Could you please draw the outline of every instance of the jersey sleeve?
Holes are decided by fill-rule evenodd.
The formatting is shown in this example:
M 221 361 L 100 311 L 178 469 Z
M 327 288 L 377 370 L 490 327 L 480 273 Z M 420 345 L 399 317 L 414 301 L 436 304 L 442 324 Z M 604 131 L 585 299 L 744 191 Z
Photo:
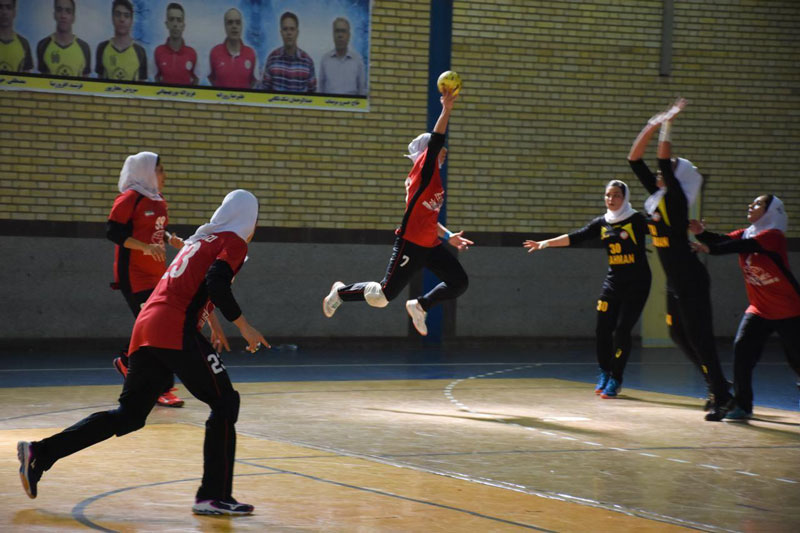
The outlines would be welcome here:
M 146 52 L 142 46 L 134 43 L 134 49 L 137 56 L 139 62 L 138 79 L 137 81 L 146 81 L 148 76 L 148 64 Z
M 85 64 L 82 74 L 84 77 L 88 77 L 91 73 L 91 53 L 89 45 L 84 41 L 80 39 L 77 39 L 78 44 L 83 54 L 84 58 Z
M 44 56 L 45 51 L 52 37 L 48 36 L 38 42 L 37 47 L 37 63 L 39 72 L 45 74 L 49 74 L 49 69 L 45 61 Z
M 24 51 L 24 58 L 20 69 L 24 72 L 29 72 L 34 69 L 33 60 L 30 46 L 29 42 L 25 38 L 18 34 L 17 34 Z
M 600 229 L 603 218 L 598 216 L 583 227 L 568 234 L 570 245 L 579 244 L 589 240 L 598 238 L 600 234 Z
M 724 235 L 713 232 L 708 231 L 704 231 L 695 236 L 697 240 L 709 246 L 717 243 L 733 239 L 731 234 Z
M 760 244 L 762 248 L 768 251 L 779 252 L 786 249 L 786 237 L 781 231 L 772 229 L 760 233 L 753 238 Z
M 738 229 L 728 233 L 727 236 L 732 239 L 742 239 L 744 234 L 745 229 Z
M 121 194 L 116 198 L 108 217 L 109 221 L 117 222 L 125 225 L 132 217 L 136 204 L 136 198 L 138 193 L 134 191 L 127 191 Z
M 230 239 L 216 257 L 217 260 L 225 261 L 229 265 L 233 272 L 237 272 L 243 263 L 246 256 L 248 248 L 246 243 L 241 239 L 237 238 L 235 239 Z
M 234 272 L 226 261 L 218 259 L 211 265 L 206 275 L 205 281 L 208 292 L 209 299 L 214 306 L 219 309 L 222 314 L 228 321 L 233 322 L 241 316 L 241 310 L 232 293 L 231 288 Z
M 96 50 L 95 71 L 100 79 L 105 79 L 105 75 L 103 61 L 103 57 L 104 51 L 106 47 L 109 43 L 109 41 L 102 41 L 98 46 Z
M 722 255 L 738 253 L 754 253 L 765 252 L 761 245 L 754 239 L 742 239 L 736 240 L 730 239 L 708 245 L 710 255 Z
M 425 154 L 425 160 L 421 172 L 421 176 L 422 182 L 421 189 L 425 188 L 433 175 L 434 170 L 438 160 L 438 156 L 445 142 L 445 136 L 444 134 L 432 132 Z
M 651 194 L 657 191 L 658 187 L 656 183 L 656 176 L 642 159 L 636 160 L 629 160 L 629 164 L 640 182 L 645 188 Z

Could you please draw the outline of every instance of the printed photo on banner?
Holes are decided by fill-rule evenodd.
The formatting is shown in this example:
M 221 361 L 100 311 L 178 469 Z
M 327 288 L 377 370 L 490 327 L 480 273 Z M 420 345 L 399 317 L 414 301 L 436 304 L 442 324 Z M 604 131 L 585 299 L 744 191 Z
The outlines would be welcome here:
M 44 77 L 72 80 L 48 85 L 54 90 L 81 87 L 84 91 L 131 96 L 159 97 L 159 92 L 136 89 L 144 84 L 171 88 L 160 95 L 202 96 L 201 100 L 246 100 L 250 103 L 321 102 L 320 97 L 345 97 L 349 99 L 367 99 L 369 87 L 369 52 L 371 0 L 179 0 L 0 0 L 0 76 L 17 75 L 19 84 L 0 83 L 0 89 L 47 90 L 48 84 L 34 79 L 30 85 L 19 80 Z M 258 93 L 263 96 L 246 95 L 240 98 L 226 98 L 217 90 Z M 131 90 L 112 90 L 88 81 L 131 85 Z M 274 95 L 306 95 L 310 98 L 278 97 Z M 356 107 L 340 103 L 331 107 Z

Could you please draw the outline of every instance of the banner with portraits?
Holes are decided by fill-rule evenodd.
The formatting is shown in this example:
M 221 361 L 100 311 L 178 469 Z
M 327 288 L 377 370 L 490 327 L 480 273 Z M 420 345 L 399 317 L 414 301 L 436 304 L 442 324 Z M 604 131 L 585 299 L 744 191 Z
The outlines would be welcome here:
M 371 0 L 0 0 L 0 89 L 266 106 L 368 110 Z

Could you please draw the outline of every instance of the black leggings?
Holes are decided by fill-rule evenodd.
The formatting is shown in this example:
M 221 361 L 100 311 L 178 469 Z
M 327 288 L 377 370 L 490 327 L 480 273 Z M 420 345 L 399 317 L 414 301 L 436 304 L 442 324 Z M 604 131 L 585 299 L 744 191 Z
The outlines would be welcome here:
M 800 377 L 800 316 L 778 320 L 769 320 L 754 314 L 746 313 L 740 322 L 734 343 L 734 393 L 736 404 L 746 412 L 751 413 L 753 409 L 753 398 L 752 379 L 753 371 L 761 356 L 765 344 L 769 336 L 774 332 L 778 333 L 788 362 L 796 374 Z
M 408 284 L 415 273 L 426 267 L 443 281 L 425 295 L 418 297 L 418 301 L 425 311 L 443 301 L 457 298 L 468 289 L 468 276 L 456 257 L 441 245 L 430 248 L 417 245 L 397 236 L 386 273 L 380 284 L 384 295 L 388 301 L 394 300 Z M 343 301 L 364 301 L 364 290 L 369 282 L 358 282 L 341 288 L 338 292 Z
M 148 415 L 173 374 L 177 374 L 189 391 L 198 399 L 209 405 L 211 412 L 206 424 L 203 454 L 204 468 L 202 483 L 197 493 L 197 499 L 231 499 L 236 439 L 234 425 L 238 419 L 239 395 L 234 389 L 221 359 L 209 342 L 199 333 L 187 335 L 183 350 L 143 347 L 131 355 L 129 371 L 119 398 L 119 407 L 113 410 L 94 413 L 59 433 L 34 443 L 33 450 L 39 466 L 47 471 L 57 460 L 114 436 L 119 437 L 142 428 Z
M 708 283 L 702 287 L 677 293 L 670 289 L 667 293 L 667 321 L 671 338 L 692 362 L 697 366 L 718 403 L 728 402 L 730 395 L 729 388 L 717 354 L 713 329 L 712 309 Z
M 155 289 L 146 290 L 134 293 L 124 290 L 121 291 L 126 301 L 134 316 L 134 317 L 138 317 L 141 309 Z M 174 376 L 171 375 L 165 389 L 161 392 L 169 392 L 174 386 Z M 129 366 L 129 362 L 126 345 L 126 349 L 122 351 L 120 355 L 125 366 Z
M 631 331 L 639 318 L 647 300 L 649 292 L 649 279 L 647 284 L 629 290 L 622 294 L 602 294 L 597 303 L 596 340 L 596 348 L 598 363 L 602 371 L 609 373 L 616 380 L 622 384 L 624 371 L 631 351 Z

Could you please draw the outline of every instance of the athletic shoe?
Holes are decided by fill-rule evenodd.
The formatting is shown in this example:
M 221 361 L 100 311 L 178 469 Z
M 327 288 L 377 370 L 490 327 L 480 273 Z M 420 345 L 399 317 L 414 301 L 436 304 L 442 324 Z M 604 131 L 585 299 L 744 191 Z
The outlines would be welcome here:
M 116 357 L 113 361 L 113 365 L 116 370 L 125 378 L 127 377 L 127 373 L 128 369 L 123 360 L 122 357 Z
M 705 421 L 719 421 L 723 419 L 731 408 L 729 404 L 731 398 L 729 398 L 722 402 L 719 402 L 715 400 L 709 412 L 705 416 Z
M 735 407 L 726 413 L 723 420 L 728 421 L 744 421 L 752 418 L 752 412 L 747 412 L 739 406 L 735 406 Z
M 601 397 L 605 399 L 612 399 L 617 397 L 619 392 L 621 389 L 621 382 L 612 377 L 608 379 L 608 383 L 602 393 Z
M 37 485 L 42 475 L 43 471 L 37 468 L 34 454 L 32 450 L 32 446 L 30 442 L 23 441 L 19 441 L 17 445 L 17 449 L 20 466 L 19 472 L 21 481 L 24 489 L 29 498 L 34 499 L 37 497 Z
M 193 513 L 200 515 L 248 515 L 253 512 L 254 506 L 248 504 L 240 503 L 233 499 L 229 500 L 197 500 L 192 509 Z
M 331 318 L 342 303 L 343 302 L 338 293 L 339 288 L 346 286 L 341 281 L 337 281 L 332 284 L 330 292 L 323 300 L 323 313 L 327 318 Z
M 409 315 L 412 319 L 413 325 L 420 335 L 425 336 L 428 334 L 426 322 L 426 317 L 427 313 L 423 309 L 417 299 L 406 301 L 406 308 Z
M 603 391 L 607 385 L 610 378 L 610 373 L 601 370 L 601 371 L 598 377 L 598 381 L 595 390 L 595 394 L 600 395 Z
M 184 406 L 184 401 L 179 398 L 171 392 L 177 390 L 176 388 L 172 388 L 160 395 L 157 401 L 159 405 L 167 407 L 174 407 L 176 408 Z
M 707 412 L 711 410 L 714 404 L 714 397 L 713 393 L 709 392 L 704 404 L 703 410 Z

